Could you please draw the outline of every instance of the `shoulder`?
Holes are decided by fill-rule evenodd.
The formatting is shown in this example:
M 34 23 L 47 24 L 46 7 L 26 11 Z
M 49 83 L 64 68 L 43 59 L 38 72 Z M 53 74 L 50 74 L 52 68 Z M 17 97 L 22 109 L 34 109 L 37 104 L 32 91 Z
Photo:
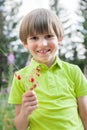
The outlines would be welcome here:
M 64 72 L 72 79 L 75 81 L 75 79 L 80 78 L 78 77 L 82 77 L 83 73 L 79 67 L 79 66 L 74 64 L 63 61 L 61 61 L 62 63 L 62 67 L 61 67 Z
M 30 66 L 26 66 L 24 67 L 14 73 L 18 74 L 23 75 L 24 75 L 30 72 L 31 68 Z
M 80 70 L 79 66 L 68 62 L 64 61 L 61 60 L 62 64 L 62 68 L 63 68 L 67 71 L 72 71 L 72 72 Z
M 20 69 L 19 72 L 21 72 L 26 71 L 30 69 L 30 68 L 29 64 L 28 66 L 26 66 Z

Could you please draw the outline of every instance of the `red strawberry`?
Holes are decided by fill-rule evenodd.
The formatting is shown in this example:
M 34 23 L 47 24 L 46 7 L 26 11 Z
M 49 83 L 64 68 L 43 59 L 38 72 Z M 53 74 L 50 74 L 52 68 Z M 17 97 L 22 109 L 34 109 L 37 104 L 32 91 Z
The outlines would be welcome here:
M 34 85 L 33 83 L 33 86 L 29 89 L 31 90 L 35 89 L 38 85 L 36 82 Z
M 36 73 L 37 76 L 40 76 L 40 73 Z
M 38 85 L 36 82 L 33 86 L 33 88 L 36 88 Z
M 21 80 L 21 76 L 19 75 L 17 75 L 18 80 Z
M 34 77 L 31 77 L 30 80 L 30 82 L 34 82 L 35 81 Z
M 40 71 L 42 69 L 38 68 L 36 70 Z

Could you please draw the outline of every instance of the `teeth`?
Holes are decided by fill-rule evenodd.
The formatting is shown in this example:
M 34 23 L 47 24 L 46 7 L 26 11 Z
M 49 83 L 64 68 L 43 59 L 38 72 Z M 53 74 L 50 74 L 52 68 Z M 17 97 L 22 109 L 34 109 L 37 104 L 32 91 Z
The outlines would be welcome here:
M 45 53 L 49 51 L 47 50 L 41 50 L 37 52 L 41 53 Z

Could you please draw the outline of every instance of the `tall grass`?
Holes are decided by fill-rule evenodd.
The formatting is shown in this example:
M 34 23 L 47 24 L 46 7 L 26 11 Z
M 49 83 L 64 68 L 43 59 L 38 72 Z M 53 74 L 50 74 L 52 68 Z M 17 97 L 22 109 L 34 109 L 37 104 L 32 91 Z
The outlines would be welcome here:
M 13 105 L 9 105 L 8 102 L 8 94 L 0 94 L 0 130 L 16 130 L 16 129 L 13 122 L 15 113 L 14 106 Z

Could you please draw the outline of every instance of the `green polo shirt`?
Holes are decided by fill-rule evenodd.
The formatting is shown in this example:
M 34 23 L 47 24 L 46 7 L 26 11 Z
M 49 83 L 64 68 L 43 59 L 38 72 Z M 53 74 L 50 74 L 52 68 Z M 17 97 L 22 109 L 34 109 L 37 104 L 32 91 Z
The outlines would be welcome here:
M 36 93 L 38 99 L 39 105 L 39 107 L 29 116 L 30 126 L 29 130 L 84 130 L 80 117 L 78 113 L 77 99 L 78 97 L 87 95 L 87 81 L 86 79 L 77 65 L 73 65 L 69 63 L 63 61 L 58 58 L 56 58 L 56 60 L 54 64 L 49 68 L 46 65 L 37 63 L 37 62 L 32 59 L 30 65 L 25 67 L 17 72 L 17 74 L 19 74 L 23 77 L 29 77 L 27 76 L 33 72 L 30 70 L 34 70 L 34 68 L 40 67 L 41 69 L 41 73 L 40 77 L 37 78 L 39 86 L 34 90 Z M 25 91 L 27 91 L 27 87 L 31 86 L 28 81 L 27 82 L 28 78 L 26 78 L 23 80 L 18 80 L 16 76 L 14 76 L 14 77 L 8 102 L 12 104 L 21 104 L 22 102 L 22 96 Z

